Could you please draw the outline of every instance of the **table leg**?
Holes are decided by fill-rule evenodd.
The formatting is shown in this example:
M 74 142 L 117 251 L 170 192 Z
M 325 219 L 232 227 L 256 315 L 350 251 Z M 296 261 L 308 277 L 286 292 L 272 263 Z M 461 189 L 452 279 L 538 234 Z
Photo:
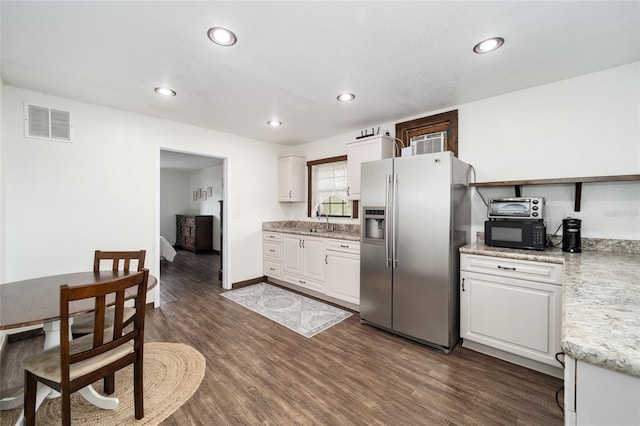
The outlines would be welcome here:
M 78 391 L 82 397 L 90 403 L 102 409 L 111 410 L 116 409 L 119 403 L 119 399 L 115 397 L 106 397 L 96 392 L 92 386 L 88 386 Z
M 22 392 L 19 396 L 11 397 L 0 399 L 0 410 L 10 410 L 16 408 L 21 405 L 23 404 L 23 395 Z
M 36 412 L 44 400 L 51 393 L 52 389 L 42 383 L 38 383 L 37 387 L 36 396 Z M 15 425 L 16 426 L 20 426 L 24 425 L 24 412 L 22 412 Z

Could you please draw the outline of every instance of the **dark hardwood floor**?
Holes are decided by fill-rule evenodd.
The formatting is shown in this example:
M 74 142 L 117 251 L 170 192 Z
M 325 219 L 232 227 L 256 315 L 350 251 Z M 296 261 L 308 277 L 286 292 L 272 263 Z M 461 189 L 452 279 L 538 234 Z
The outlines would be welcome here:
M 458 345 L 450 355 L 359 323 L 358 314 L 311 338 L 305 338 L 220 296 L 222 290 L 217 279 L 217 256 L 180 251 L 173 263 L 163 264 L 161 269 L 162 307 L 148 312 L 145 332 L 147 341 L 183 342 L 197 348 L 207 359 L 207 370 L 201 386 L 191 399 L 162 424 L 168 425 L 287 424 L 349 425 L 562 425 L 563 417 L 555 401 L 555 392 L 562 384 L 561 380 L 474 352 Z M 7 373 L 7 369 L 17 370 L 21 357 L 42 347 L 42 336 L 8 344 L 2 364 L 2 392 L 6 395 L 21 387 L 22 373 Z

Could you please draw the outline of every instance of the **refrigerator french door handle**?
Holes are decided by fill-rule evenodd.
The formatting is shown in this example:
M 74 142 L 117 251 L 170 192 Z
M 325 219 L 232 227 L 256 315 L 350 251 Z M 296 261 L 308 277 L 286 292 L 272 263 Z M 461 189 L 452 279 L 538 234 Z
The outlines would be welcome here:
M 397 249 L 397 241 L 396 237 L 397 233 L 397 185 L 398 177 L 397 173 L 394 173 L 393 181 L 392 200 L 393 208 L 392 219 L 393 226 L 392 235 L 392 244 L 393 266 L 394 268 L 398 266 Z
M 386 212 L 385 235 L 385 251 L 386 267 L 391 267 L 390 246 L 391 242 L 389 236 L 390 236 L 389 227 L 390 225 L 389 220 L 391 212 L 390 207 L 390 199 L 389 201 L 391 176 L 390 174 L 386 176 L 386 189 L 385 204 Z

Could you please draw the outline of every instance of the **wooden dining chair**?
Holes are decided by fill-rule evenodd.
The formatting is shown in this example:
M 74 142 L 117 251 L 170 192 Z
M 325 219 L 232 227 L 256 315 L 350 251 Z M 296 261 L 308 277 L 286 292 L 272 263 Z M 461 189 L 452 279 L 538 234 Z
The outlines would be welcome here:
M 100 271 L 101 261 L 111 261 L 111 270 L 115 272 L 119 270 L 122 265 L 122 271 L 129 272 L 132 261 L 137 262 L 137 270 L 139 271 L 144 268 L 146 250 L 132 251 L 104 251 L 96 250 L 94 254 L 94 260 L 93 271 L 96 272 Z M 74 318 L 71 328 L 72 335 L 74 339 L 93 332 L 93 313 L 78 316 Z M 108 327 L 113 323 L 113 309 L 108 308 L 105 318 L 105 326 Z M 132 316 L 133 311 L 125 307 L 125 321 Z
M 96 250 L 94 253 L 94 260 L 93 271 L 97 272 L 101 270 L 101 263 L 104 261 L 111 262 L 111 271 L 118 272 L 122 267 L 122 271 L 129 272 L 132 263 L 136 262 L 138 272 L 144 268 L 146 250 L 132 251 L 106 251 Z M 89 313 L 75 317 L 71 326 L 71 331 L 73 339 L 92 333 L 94 328 L 94 313 Z M 104 392 L 109 395 L 115 393 L 115 382 L 114 375 L 110 375 L 104 379 Z M 109 328 L 113 325 L 114 317 L 114 311 L 113 307 L 107 307 L 105 317 L 105 327 Z M 135 312 L 133 308 L 124 307 L 124 325 L 128 325 Z
M 70 287 L 64 284 L 60 289 L 61 342 L 59 347 L 55 347 L 23 360 L 25 380 L 24 412 L 26 425 L 35 425 L 37 383 L 41 382 L 61 393 L 62 425 L 70 425 L 71 416 L 70 397 L 72 393 L 114 373 L 128 365 L 133 364 L 134 400 L 135 419 L 144 418 L 143 399 L 143 355 L 144 327 L 146 296 L 149 274 L 147 268 L 134 274 L 96 284 Z M 95 317 L 93 333 L 74 340 L 69 340 L 69 305 L 85 299 L 94 299 Z M 133 326 L 130 331 L 124 332 L 124 311 L 125 299 L 129 298 L 135 293 Z M 115 300 L 115 313 L 112 327 L 105 328 L 105 320 L 106 306 Z

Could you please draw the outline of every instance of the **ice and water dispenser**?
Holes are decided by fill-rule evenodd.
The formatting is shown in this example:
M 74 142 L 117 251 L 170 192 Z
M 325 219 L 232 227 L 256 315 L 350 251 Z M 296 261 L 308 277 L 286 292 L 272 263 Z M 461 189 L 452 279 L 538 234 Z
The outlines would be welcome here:
M 383 244 L 385 239 L 385 224 L 386 220 L 384 207 L 363 207 L 364 215 L 364 242 Z

